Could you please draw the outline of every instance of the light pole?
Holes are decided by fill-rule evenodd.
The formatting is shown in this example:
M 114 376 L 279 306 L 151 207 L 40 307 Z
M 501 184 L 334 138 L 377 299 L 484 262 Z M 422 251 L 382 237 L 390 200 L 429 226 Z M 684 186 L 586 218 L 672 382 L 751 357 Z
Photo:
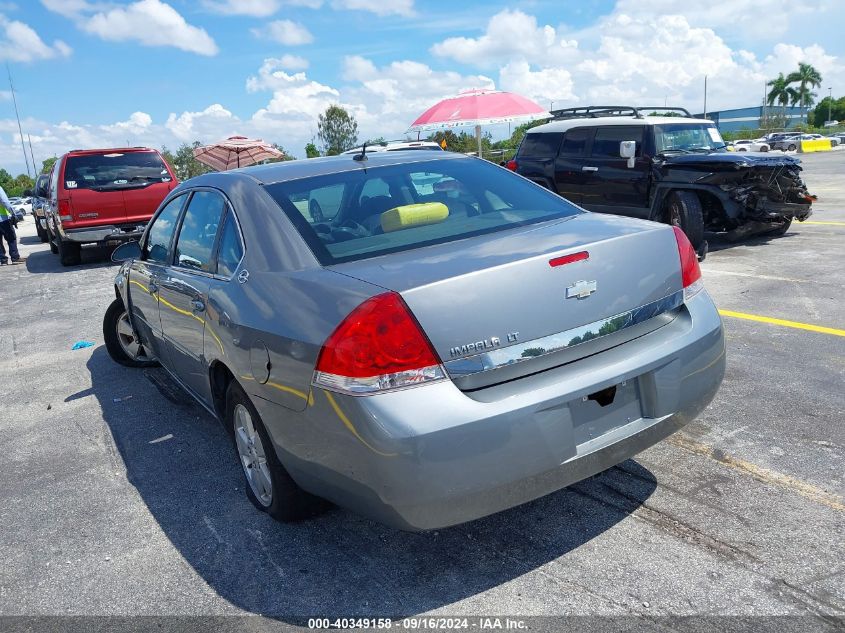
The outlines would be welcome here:
M 832 121 L 832 87 L 829 87 L 829 105 L 828 122 Z

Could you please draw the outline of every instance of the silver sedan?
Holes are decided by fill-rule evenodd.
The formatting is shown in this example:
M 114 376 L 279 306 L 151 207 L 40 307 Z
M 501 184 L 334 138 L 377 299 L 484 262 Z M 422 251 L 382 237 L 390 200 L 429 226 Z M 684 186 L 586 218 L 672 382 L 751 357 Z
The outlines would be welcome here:
M 525 179 L 488 162 L 447 152 L 381 152 L 276 164 L 202 176 L 183 183 L 164 200 L 139 243 L 124 244 L 113 256 L 123 262 L 115 281 L 116 298 L 104 317 L 104 337 L 113 360 L 130 367 L 159 363 L 230 431 L 253 504 L 280 520 L 293 520 L 310 512 L 318 496 L 401 529 L 424 530 L 458 524 L 532 500 L 611 467 L 668 436 L 692 420 L 712 400 L 724 375 L 725 349 L 721 320 L 703 285 L 695 253 L 681 230 L 664 224 L 586 212 Z

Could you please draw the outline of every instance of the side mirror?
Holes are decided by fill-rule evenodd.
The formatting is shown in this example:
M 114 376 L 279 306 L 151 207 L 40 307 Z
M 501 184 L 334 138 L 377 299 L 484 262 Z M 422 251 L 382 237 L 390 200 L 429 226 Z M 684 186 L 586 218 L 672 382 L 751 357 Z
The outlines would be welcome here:
M 126 242 L 117 247 L 112 253 L 111 258 L 113 262 L 118 263 L 139 258 L 141 254 L 140 243 L 134 240 L 132 241 Z
M 636 145 L 636 141 L 621 141 L 619 151 L 620 157 L 628 159 L 627 164 L 627 168 L 633 168 L 635 165 Z

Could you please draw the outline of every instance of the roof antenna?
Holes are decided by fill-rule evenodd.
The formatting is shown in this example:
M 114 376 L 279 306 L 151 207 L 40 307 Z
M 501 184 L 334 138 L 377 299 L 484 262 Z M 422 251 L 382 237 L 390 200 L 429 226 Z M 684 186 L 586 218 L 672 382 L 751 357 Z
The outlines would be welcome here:
M 355 154 L 353 157 L 354 160 L 360 162 L 368 160 L 366 154 L 366 150 L 368 142 L 366 140 L 363 144 L 362 149 L 360 154 Z
M 380 141 L 366 141 L 364 142 L 360 153 L 353 156 L 353 159 L 360 162 L 368 160 L 366 153 L 367 146 L 378 145 L 384 147 L 389 144 L 385 141 Z

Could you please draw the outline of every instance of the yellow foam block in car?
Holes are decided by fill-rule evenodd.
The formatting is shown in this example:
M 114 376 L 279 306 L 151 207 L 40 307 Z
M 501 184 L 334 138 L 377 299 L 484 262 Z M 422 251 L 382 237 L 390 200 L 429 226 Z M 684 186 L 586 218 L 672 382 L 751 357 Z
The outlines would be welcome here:
M 382 229 L 386 233 L 413 227 L 437 223 L 446 219 L 449 215 L 448 207 L 440 202 L 428 202 L 398 206 L 382 213 L 380 217 Z

